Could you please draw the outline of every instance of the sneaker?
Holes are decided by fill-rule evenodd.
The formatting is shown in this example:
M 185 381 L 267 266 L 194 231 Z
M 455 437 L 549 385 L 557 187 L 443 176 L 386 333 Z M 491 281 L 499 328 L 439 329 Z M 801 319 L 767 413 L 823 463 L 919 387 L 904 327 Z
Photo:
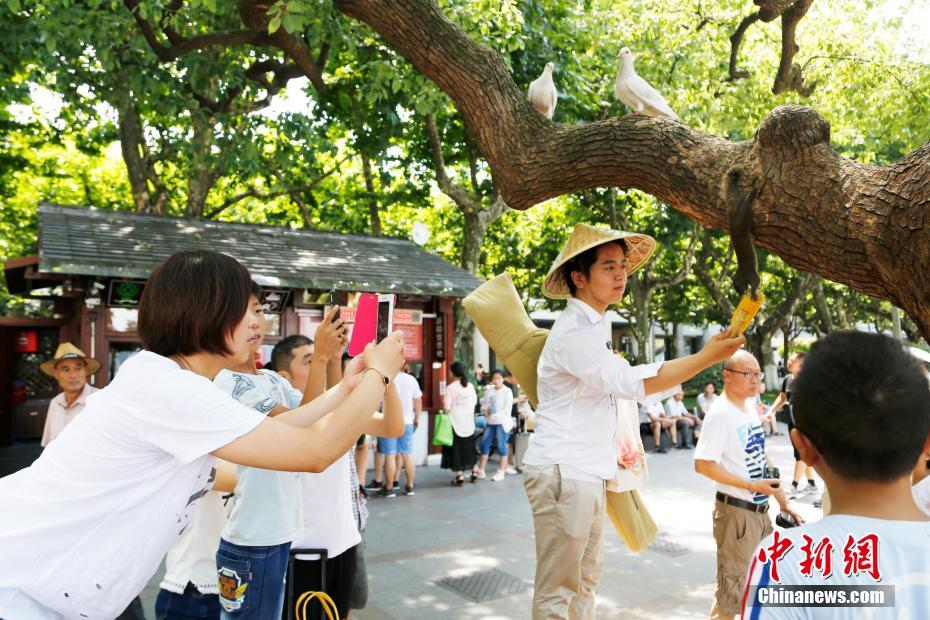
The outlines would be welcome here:
M 486 475 L 484 471 L 479 470 L 477 473 L 477 479 L 486 479 L 487 476 Z
M 801 492 L 798 487 L 798 486 L 792 484 L 791 486 L 791 490 L 789 491 L 788 498 L 791 500 L 797 499 Z
M 659 446 L 655 448 L 654 452 L 658 454 L 665 454 L 668 452 L 667 449 L 661 446 Z
M 503 481 L 505 477 L 505 472 L 502 470 L 498 470 L 491 478 L 491 480 L 496 482 L 499 481 Z
M 822 494 L 821 497 L 820 497 L 813 502 L 813 506 L 816 508 L 822 508 Z
M 367 489 L 359 483 L 359 493 L 362 497 L 367 498 L 369 497 L 369 493 Z
M 389 489 L 385 488 L 381 488 L 380 493 L 381 497 L 386 498 L 394 498 L 397 496 L 396 491 L 394 488 Z
M 406 486 L 405 489 L 405 495 L 408 496 L 414 496 L 415 494 L 414 486 Z
M 800 493 L 808 494 L 813 493 L 817 493 L 819 490 L 815 483 L 811 483 L 809 482 Z
M 518 475 L 519 471 L 515 468 L 511 466 L 510 466 L 506 469 L 505 474 L 510 475 Z
M 374 480 L 365 486 L 366 489 L 375 491 L 379 490 L 383 488 L 383 482 Z

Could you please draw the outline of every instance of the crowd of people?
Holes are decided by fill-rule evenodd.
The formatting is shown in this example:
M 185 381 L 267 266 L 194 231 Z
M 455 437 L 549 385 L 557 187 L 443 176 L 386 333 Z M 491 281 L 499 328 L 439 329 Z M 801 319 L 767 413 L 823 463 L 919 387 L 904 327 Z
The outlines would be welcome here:
M 140 304 L 138 329 L 143 348 L 124 363 L 111 383 L 98 391 L 86 383 L 100 364 L 67 342 L 42 367 L 63 389 L 50 405 L 40 458 L 30 467 L 0 480 L 0 619 L 140 617 L 138 594 L 164 558 L 166 570 L 156 602 L 157 618 L 280 618 L 297 593 L 326 591 L 344 618 L 366 605 L 365 535 L 370 491 L 387 498 L 416 494 L 414 437 L 424 411 L 422 387 L 404 367 L 402 335 L 394 333 L 353 359 L 345 356 L 348 328 L 335 306 L 327 311 L 313 338 L 288 336 L 275 345 L 267 368 L 256 360 L 266 332 L 261 290 L 237 261 L 220 253 L 200 251 L 175 253 L 151 273 Z M 487 478 L 499 482 L 519 465 L 533 519 L 536 562 L 532 618 L 595 618 L 596 591 L 604 571 L 604 526 L 609 496 L 626 464 L 618 450 L 620 404 L 640 403 L 641 428 L 663 454 L 663 432 L 679 450 L 693 449 L 694 470 L 715 483 L 712 519 L 717 564 L 713 619 L 821 617 L 802 605 L 771 604 L 763 593 L 787 585 L 860 588 L 895 585 L 894 608 L 930 618 L 930 587 L 918 578 L 930 574 L 930 390 L 927 371 L 893 339 L 875 334 L 839 331 L 790 358 L 778 397 L 768 408 L 762 401 L 764 374 L 742 335 L 726 330 L 709 339 L 698 354 L 635 367 L 614 351 L 606 310 L 622 298 L 628 276 L 650 259 L 656 242 L 646 235 L 578 225 L 544 280 L 544 294 L 568 302 L 545 340 L 536 368 L 537 407 L 531 412 L 512 375 L 479 367 L 474 382 L 461 362 L 451 363 L 442 401 L 454 433 L 441 458 L 455 488 Z M 778 435 L 778 421 L 786 422 L 796 459 L 790 486 L 785 489 L 766 449 L 766 435 Z M 807 525 L 790 500 L 818 490 L 812 467 L 826 483 L 829 516 Z M 722 362 L 722 394 L 708 381 L 690 411 L 680 384 Z M 536 431 L 525 453 L 515 454 L 515 428 L 531 413 Z M 373 480 L 366 485 L 368 437 L 377 437 Z M 768 506 L 775 498 L 782 530 L 774 530 Z M 501 461 L 492 476 L 485 471 L 493 449 Z M 828 617 L 853 618 L 856 607 L 844 607 Z M 833 548 L 843 553 L 833 570 Z

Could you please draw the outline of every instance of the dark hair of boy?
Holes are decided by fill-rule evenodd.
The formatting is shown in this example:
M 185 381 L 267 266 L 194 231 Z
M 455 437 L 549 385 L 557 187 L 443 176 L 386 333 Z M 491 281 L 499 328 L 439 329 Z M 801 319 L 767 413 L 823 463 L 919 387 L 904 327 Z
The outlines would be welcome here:
M 458 377 L 460 382 L 463 387 L 467 386 L 469 382 L 466 371 L 464 366 L 461 362 L 455 361 L 450 367 L 451 372 Z
M 814 445 L 823 456 L 826 463 L 838 476 L 852 480 L 888 482 L 906 475 L 916 463 L 930 431 L 930 393 L 926 378 L 911 355 L 894 339 L 882 335 L 851 331 L 835 332 L 812 346 L 793 386 L 792 403 L 796 426 Z
M 250 295 L 256 297 L 261 303 L 263 293 L 262 289 L 253 279 L 250 284 Z
M 251 283 L 249 272 L 236 260 L 223 254 L 209 251 L 182 251 L 172 255 L 153 270 L 146 284 L 140 301 L 138 317 L 138 334 L 144 348 L 159 355 L 190 355 L 202 352 L 219 355 L 231 355 L 226 341 L 242 320 L 248 308 Z
M 294 357 L 294 350 L 302 346 L 314 344 L 312 340 L 306 336 L 302 335 L 291 335 L 279 341 L 274 347 L 271 354 L 271 364 L 274 369 L 278 371 L 289 371 L 291 363 Z
M 562 276 L 573 298 L 576 294 L 576 287 L 572 278 L 572 273 L 576 271 L 583 273 L 587 279 L 590 275 L 590 268 L 597 262 L 598 254 L 598 249 L 612 243 L 618 244 L 623 250 L 625 256 L 628 252 L 628 247 L 623 239 L 608 242 L 589 249 L 569 259 L 561 268 Z
M 507 375 L 504 370 L 498 368 L 494 368 L 490 373 L 492 377 L 495 375 L 499 375 L 502 377 L 500 378 L 505 378 Z

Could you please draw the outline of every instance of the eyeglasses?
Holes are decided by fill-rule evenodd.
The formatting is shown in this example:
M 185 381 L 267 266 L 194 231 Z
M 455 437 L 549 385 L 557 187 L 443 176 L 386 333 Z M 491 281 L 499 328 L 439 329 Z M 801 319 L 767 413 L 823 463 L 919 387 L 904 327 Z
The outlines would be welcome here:
M 735 373 L 759 380 L 763 379 L 765 375 L 761 372 L 740 371 L 731 369 L 723 369 L 729 372 Z

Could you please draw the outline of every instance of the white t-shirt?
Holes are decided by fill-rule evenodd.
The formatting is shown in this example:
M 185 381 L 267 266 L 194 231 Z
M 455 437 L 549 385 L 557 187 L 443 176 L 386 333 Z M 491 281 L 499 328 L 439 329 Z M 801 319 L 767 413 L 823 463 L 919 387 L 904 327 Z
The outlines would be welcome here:
M 327 549 L 328 557 L 333 558 L 359 543 L 361 539 L 352 506 L 352 489 L 350 483 L 350 460 L 354 458 L 354 447 L 320 474 L 304 473 L 300 474 L 303 505 L 303 530 L 292 543 L 292 549 Z
M 182 534 L 168 552 L 165 559 L 166 572 L 158 588 L 178 594 L 183 594 L 188 584 L 192 583 L 201 594 L 219 594 L 217 577 L 216 554 L 222 531 L 226 523 L 226 509 L 220 492 L 210 491 L 203 497 L 197 510 Z
M 44 452 L 32 466 L 0 480 L 0 617 L 10 620 L 57 617 L 103 619 L 118 616 L 145 585 L 172 544 L 178 539 L 212 481 L 216 459 L 209 454 L 255 428 L 265 417 L 235 402 L 205 378 L 180 368 L 172 360 L 144 350 L 125 361 L 111 385 L 89 397 L 86 408 Z
M 683 401 L 677 400 L 673 397 L 666 400 L 664 406 L 665 411 L 669 417 L 680 416 L 686 416 L 690 413 L 685 405 Z
M 766 465 L 764 433 L 757 413 L 751 399 L 747 399 L 742 407 L 738 407 L 725 397 L 720 397 L 713 402 L 702 426 L 701 436 L 694 453 L 694 460 L 704 460 L 717 462 L 729 472 L 747 480 L 761 479 Z M 754 494 L 745 489 L 715 482 L 717 490 L 730 496 L 761 504 L 768 502 L 768 496 L 760 493 Z
M 778 536 L 792 544 L 777 562 L 778 582 L 774 578 L 770 553 L 775 533 L 762 541 L 753 558 L 746 581 L 748 588 L 743 618 L 757 620 L 792 619 L 826 619 L 851 620 L 863 618 L 914 620 L 930 618 L 930 521 L 894 521 L 847 515 L 830 515 L 817 522 L 786 530 L 777 530 Z M 760 602 L 752 586 L 783 586 L 864 585 L 894 586 L 894 608 L 868 608 L 860 605 L 845 607 L 773 607 Z M 811 563 L 808 569 L 809 575 L 801 573 L 803 563 L 809 555 L 822 561 Z M 826 578 L 826 556 L 830 557 L 830 575 Z M 808 542 L 804 535 L 810 538 L 810 553 L 802 549 Z M 759 558 L 759 550 L 766 550 L 765 562 Z M 759 596 L 770 595 L 773 589 L 768 589 Z M 822 544 L 821 553 L 815 553 Z
M 513 393 L 507 386 L 503 386 L 499 389 L 496 389 L 493 384 L 489 384 L 486 389 L 484 396 L 483 408 L 487 411 L 486 418 L 487 425 L 498 424 L 503 426 L 504 431 L 509 432 L 513 425 L 512 409 L 513 401 Z
M 400 372 L 394 379 L 395 384 L 402 407 L 404 420 L 405 425 L 413 424 L 415 417 L 414 400 L 422 397 L 422 392 L 415 377 L 405 372 Z
M 228 542 L 243 546 L 271 546 L 293 541 L 302 528 L 300 474 L 296 472 L 279 471 L 236 465 L 237 482 L 234 495 L 230 501 L 230 513 L 221 537 Z M 257 375 L 222 370 L 213 382 L 240 403 L 266 415 L 279 405 L 293 409 L 301 404 L 302 393 L 291 386 L 289 382 L 275 372 L 262 368 Z
M 715 393 L 711 394 L 710 398 L 707 398 L 703 392 L 697 396 L 697 403 L 701 412 L 705 414 L 708 412 L 711 405 L 719 396 Z
M 444 407 L 451 420 L 454 432 L 461 437 L 469 437 L 475 433 L 475 407 L 477 403 L 477 396 L 474 386 L 470 383 L 463 387 L 458 379 L 447 384 L 444 399 Z

